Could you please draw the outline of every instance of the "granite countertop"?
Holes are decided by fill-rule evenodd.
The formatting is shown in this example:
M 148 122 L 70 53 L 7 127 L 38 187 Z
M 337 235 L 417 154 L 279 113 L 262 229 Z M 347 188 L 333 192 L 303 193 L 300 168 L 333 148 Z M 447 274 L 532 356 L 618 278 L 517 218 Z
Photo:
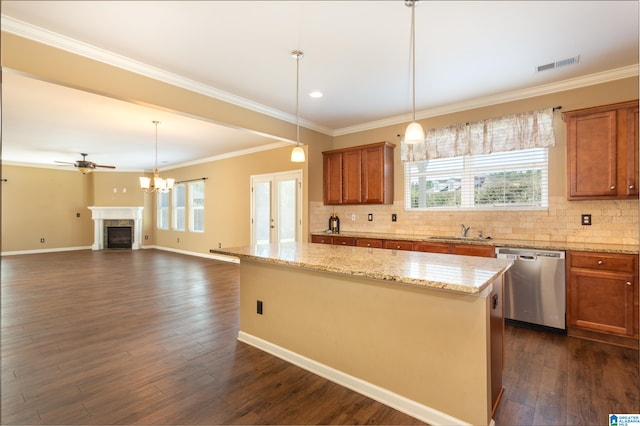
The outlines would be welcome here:
M 311 235 L 322 236 L 338 236 L 347 237 L 380 239 L 404 241 L 419 241 L 468 244 L 481 245 L 490 245 L 498 247 L 507 247 L 532 248 L 546 250 L 565 250 L 628 254 L 639 254 L 639 245 L 593 243 L 589 242 L 543 241 L 510 240 L 504 239 L 492 239 L 466 238 L 450 236 L 433 236 L 402 234 L 351 232 L 342 232 L 338 234 L 331 234 L 324 231 L 312 232 Z
M 211 253 L 237 257 L 241 262 L 245 259 L 321 271 L 394 282 L 401 284 L 440 289 L 469 294 L 479 294 L 512 265 L 512 261 L 504 259 L 451 255 L 419 252 L 307 243 L 285 243 L 242 247 L 211 249 Z

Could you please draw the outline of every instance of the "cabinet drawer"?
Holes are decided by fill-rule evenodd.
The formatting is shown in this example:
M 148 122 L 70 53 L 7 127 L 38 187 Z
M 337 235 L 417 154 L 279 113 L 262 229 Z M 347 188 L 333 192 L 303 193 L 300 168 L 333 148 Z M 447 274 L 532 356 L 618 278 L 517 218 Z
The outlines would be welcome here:
M 409 251 L 413 250 L 413 242 L 409 241 L 384 240 L 384 249 L 405 250 Z
M 356 245 L 360 247 L 382 248 L 383 244 L 381 239 L 359 238 L 356 241 Z
M 332 244 L 333 244 L 333 237 L 331 236 L 324 236 L 312 235 L 311 238 L 311 242 L 313 243 Z
M 452 254 L 472 256 L 487 257 L 495 257 L 495 247 L 493 246 L 476 245 L 468 244 L 454 244 L 452 250 Z
M 333 239 L 333 244 L 336 245 L 340 245 L 355 246 L 356 244 L 356 239 L 353 237 L 346 237 L 334 236 Z
M 631 255 L 602 254 L 596 253 L 570 252 L 569 257 L 569 263 L 571 268 L 582 268 L 600 270 L 625 272 L 634 273 L 637 256 Z
M 421 241 L 413 243 L 413 248 L 415 251 L 435 253 L 439 253 L 450 254 L 450 248 L 448 243 L 428 242 Z

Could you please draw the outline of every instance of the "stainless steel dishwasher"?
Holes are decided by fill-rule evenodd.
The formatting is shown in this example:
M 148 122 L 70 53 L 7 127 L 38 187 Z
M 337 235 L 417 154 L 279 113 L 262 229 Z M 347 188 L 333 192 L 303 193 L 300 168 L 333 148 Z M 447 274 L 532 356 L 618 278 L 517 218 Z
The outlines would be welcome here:
M 504 302 L 504 315 L 507 320 L 562 330 L 566 330 L 565 323 L 565 251 L 558 251 L 505 247 L 496 247 L 496 258 L 510 259 L 514 261 L 513 266 L 505 273 Z

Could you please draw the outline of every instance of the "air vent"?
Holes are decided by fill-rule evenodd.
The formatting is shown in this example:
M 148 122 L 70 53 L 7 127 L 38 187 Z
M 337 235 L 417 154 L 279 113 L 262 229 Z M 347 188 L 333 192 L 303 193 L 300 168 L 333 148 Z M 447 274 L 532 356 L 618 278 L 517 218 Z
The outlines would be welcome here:
M 544 71 L 558 68 L 570 65 L 577 64 L 579 61 L 579 55 L 572 57 L 546 64 L 537 66 L 536 68 L 536 72 L 540 72 Z

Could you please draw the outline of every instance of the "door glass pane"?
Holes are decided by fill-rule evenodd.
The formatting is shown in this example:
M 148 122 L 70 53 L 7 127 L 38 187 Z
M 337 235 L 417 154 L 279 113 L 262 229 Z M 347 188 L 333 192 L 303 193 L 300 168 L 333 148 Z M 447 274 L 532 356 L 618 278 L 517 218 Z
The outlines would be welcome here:
M 254 215 L 254 244 L 266 244 L 270 243 L 271 209 L 271 205 L 270 182 L 256 182 L 254 186 L 254 206 L 255 210 Z
M 278 188 L 278 228 L 278 242 L 296 242 L 296 226 L 297 218 L 296 212 L 297 208 L 296 203 L 296 179 L 289 179 L 285 180 L 279 180 L 277 184 Z

